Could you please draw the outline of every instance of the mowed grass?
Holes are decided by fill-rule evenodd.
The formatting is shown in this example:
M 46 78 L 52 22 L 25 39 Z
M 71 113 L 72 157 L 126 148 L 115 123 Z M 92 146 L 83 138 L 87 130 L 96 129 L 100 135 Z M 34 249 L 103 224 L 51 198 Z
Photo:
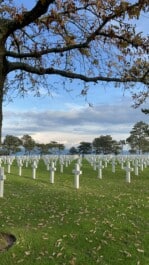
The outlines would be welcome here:
M 27 169 L 24 165 L 22 172 L 22 176 L 18 176 L 19 171 L 15 161 L 11 167 L 11 173 L 7 175 L 7 165 L 5 165 L 5 170 L 6 178 L 4 188 L 4 197 L 0 199 L 0 232 L 7 232 L 16 236 L 16 242 L 8 251 L 0 253 L 0 265 L 14 265 L 18 264 L 31 265 L 93 265 L 97 264 L 106 265 L 149 265 L 149 213 L 148 209 L 149 193 L 149 167 L 144 169 L 137 177 L 132 173 L 131 183 L 126 183 L 125 178 L 125 172 L 117 164 L 115 173 L 111 172 L 111 163 L 103 171 L 103 180 L 97 178 L 98 172 L 94 170 L 85 158 L 82 162 L 82 174 L 80 177 L 80 188 L 76 190 L 73 183 L 74 175 L 71 173 L 74 168 L 75 160 L 68 167 L 64 167 L 64 173 L 60 173 L 59 163 L 57 163 L 55 175 L 55 183 L 50 185 L 50 174 L 47 170 L 42 160 L 40 160 L 36 175 L 36 180 L 32 179 L 32 169 L 30 165 Z

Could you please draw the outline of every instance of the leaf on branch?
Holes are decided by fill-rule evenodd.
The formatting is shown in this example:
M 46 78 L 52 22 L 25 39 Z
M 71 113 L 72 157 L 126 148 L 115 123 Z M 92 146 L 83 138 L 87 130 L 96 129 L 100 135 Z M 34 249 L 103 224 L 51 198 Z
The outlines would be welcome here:
M 76 43 L 75 41 L 75 37 L 72 35 L 68 35 L 70 36 L 65 36 L 64 38 L 67 45 L 72 45 Z
M 93 62 L 94 65 L 99 65 L 99 61 L 96 59 L 94 59 Z
M 84 48 L 80 48 L 79 51 L 81 54 L 86 56 L 89 57 L 90 55 L 89 49 Z
M 16 14 L 15 19 L 19 21 L 21 23 L 22 22 L 22 18 L 23 18 L 22 14 Z
M 128 14 L 130 19 L 133 18 L 139 19 L 140 13 L 140 9 L 137 7 L 133 8 L 135 7 L 131 8 L 128 10 Z

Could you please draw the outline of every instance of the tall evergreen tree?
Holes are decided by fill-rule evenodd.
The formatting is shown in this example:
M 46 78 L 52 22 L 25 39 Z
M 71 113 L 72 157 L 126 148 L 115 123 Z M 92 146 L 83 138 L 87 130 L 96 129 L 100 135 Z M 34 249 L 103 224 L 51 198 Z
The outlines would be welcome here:
M 149 152 L 149 125 L 146 123 L 141 121 L 136 123 L 130 132 L 130 136 L 126 139 L 127 143 L 129 144 L 131 148 L 131 152 L 136 153 L 138 152 L 140 155 L 141 151 L 142 153 Z
M 3 142 L 3 146 L 5 150 L 6 150 L 9 155 L 14 154 L 19 151 L 20 151 L 20 147 L 22 143 L 22 142 L 18 137 L 11 135 L 6 135 L 6 136 Z
M 92 144 L 89 142 L 80 142 L 80 146 L 79 144 L 78 149 L 79 154 L 90 154 L 92 151 Z
M 31 136 L 26 134 L 27 135 L 25 135 L 21 138 L 22 142 L 22 144 L 25 150 L 25 154 L 29 153 L 28 154 L 32 153 L 30 152 L 34 150 L 35 146 L 36 145 L 34 140 L 33 140 Z
M 118 154 L 120 152 L 121 148 L 121 144 L 118 142 L 112 139 L 113 138 L 109 135 L 103 136 L 103 135 L 99 137 L 94 139 L 93 142 L 93 147 L 97 155 L 98 154 L 112 154 L 110 153 Z

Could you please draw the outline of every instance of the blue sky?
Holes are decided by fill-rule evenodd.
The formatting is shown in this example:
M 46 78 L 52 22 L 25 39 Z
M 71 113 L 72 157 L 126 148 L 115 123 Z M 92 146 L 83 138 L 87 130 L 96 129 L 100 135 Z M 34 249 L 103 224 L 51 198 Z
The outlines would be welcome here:
M 3 138 L 7 135 L 15 135 L 21 138 L 24 134 L 28 134 L 32 136 L 35 141 L 42 143 L 48 143 L 51 141 L 56 141 L 64 144 L 69 147 L 78 145 L 81 141 L 87 141 L 92 142 L 95 137 L 109 134 L 116 140 L 126 139 L 129 135 L 129 133 L 136 122 L 141 121 L 148 123 L 149 117 L 141 112 L 142 108 L 148 108 L 149 104 L 149 101 L 136 110 L 130 106 L 133 104 L 129 91 L 124 91 L 120 88 L 115 88 L 112 83 L 106 87 L 100 84 L 96 85 L 88 84 L 89 88 L 87 99 L 80 95 L 80 89 L 75 82 L 67 86 L 67 89 L 71 91 L 67 93 L 58 79 L 57 88 L 51 92 L 51 96 L 48 97 L 44 92 L 40 98 L 36 98 L 31 94 L 23 98 L 18 97 L 13 99 L 13 102 L 4 102 Z M 138 30 L 146 31 L 148 19 L 147 17 L 142 17 L 143 23 L 138 25 Z M 20 4 L 27 1 L 19 1 Z M 90 103 L 94 106 L 90 107 L 88 103 Z

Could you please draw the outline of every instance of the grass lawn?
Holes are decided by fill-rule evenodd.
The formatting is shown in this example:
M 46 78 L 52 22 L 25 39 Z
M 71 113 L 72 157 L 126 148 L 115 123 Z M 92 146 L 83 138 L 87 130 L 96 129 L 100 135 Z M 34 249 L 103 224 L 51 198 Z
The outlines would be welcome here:
M 32 170 L 31 166 L 22 168 L 22 176 L 18 176 L 19 171 L 15 160 L 11 167 L 11 173 L 7 175 L 7 165 L 5 165 L 5 171 L 6 177 L 4 188 L 4 197 L 0 199 L 0 232 L 7 232 L 16 236 L 16 243 L 7 251 L 0 253 L 0 265 L 14 265 L 18 264 L 29 265 L 91 265 L 99 264 L 104 265 L 149 265 L 149 182 L 149 167 L 145 168 L 143 172 L 139 172 L 139 176 L 135 176 L 132 172 L 131 183 L 126 183 L 125 178 L 125 172 L 117 164 L 115 173 L 111 173 L 111 163 L 103 171 L 103 180 L 97 178 L 98 172 L 93 169 L 85 158 L 82 162 L 82 174 L 80 177 L 80 189 L 74 189 L 72 169 L 74 169 L 75 160 L 68 167 L 64 167 L 64 173 L 60 173 L 59 164 L 57 163 L 55 175 L 55 183 L 50 185 L 50 174 L 47 170 L 42 160 L 40 160 L 36 179 L 32 179 Z

